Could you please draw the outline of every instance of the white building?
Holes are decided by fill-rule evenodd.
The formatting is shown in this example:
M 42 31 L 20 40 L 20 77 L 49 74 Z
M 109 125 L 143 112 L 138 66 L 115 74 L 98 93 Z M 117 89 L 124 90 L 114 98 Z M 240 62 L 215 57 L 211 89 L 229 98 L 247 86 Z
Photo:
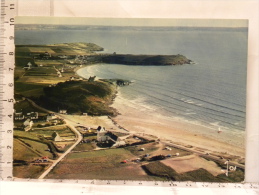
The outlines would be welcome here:
M 23 124 L 25 132 L 26 131 L 32 130 L 31 129 L 33 125 L 33 121 L 31 119 L 27 119 Z

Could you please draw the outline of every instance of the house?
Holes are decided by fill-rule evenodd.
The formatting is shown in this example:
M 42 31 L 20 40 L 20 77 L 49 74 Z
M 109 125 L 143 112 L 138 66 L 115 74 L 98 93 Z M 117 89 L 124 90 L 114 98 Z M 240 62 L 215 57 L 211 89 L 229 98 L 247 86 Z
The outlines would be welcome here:
M 18 112 L 20 113 L 14 113 L 14 120 L 23 120 L 25 118 L 22 112 Z
M 59 134 L 55 131 L 52 135 L 53 142 L 54 141 L 58 141 L 56 142 L 61 141 L 62 141 L 62 139 Z
M 49 52 L 45 52 L 42 57 L 48 59 L 52 56 L 51 55 Z
M 25 132 L 26 131 L 27 131 L 31 130 L 33 123 L 34 122 L 30 119 L 27 119 L 23 124 Z
M 58 113 L 63 114 L 67 114 L 67 110 L 63 109 L 62 109 L 58 111 L 60 112 Z
M 110 142 L 112 143 L 112 147 L 116 147 L 121 146 L 127 144 L 122 140 L 118 137 L 118 136 L 113 133 L 109 131 L 106 131 L 104 127 L 99 126 L 97 129 L 97 141 L 100 142 Z
M 50 113 L 47 115 L 47 119 L 45 120 L 49 121 L 57 118 L 57 117 L 54 113 Z
M 29 112 L 31 113 L 27 113 L 28 118 L 33 119 L 38 119 L 38 112 Z
M 31 69 L 32 63 L 30 62 L 28 62 L 27 65 L 26 64 L 23 68 L 27 70 Z

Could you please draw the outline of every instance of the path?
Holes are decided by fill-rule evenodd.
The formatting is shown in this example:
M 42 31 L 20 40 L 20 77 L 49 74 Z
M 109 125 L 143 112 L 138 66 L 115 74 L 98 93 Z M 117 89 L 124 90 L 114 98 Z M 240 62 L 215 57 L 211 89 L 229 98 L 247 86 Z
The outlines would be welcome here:
M 77 141 L 64 153 L 60 156 L 57 160 L 53 161 L 53 163 L 47 170 L 43 172 L 39 178 L 39 179 L 43 179 L 59 162 L 69 153 L 70 153 L 72 149 L 74 149 L 75 146 L 81 142 L 82 138 L 82 136 L 73 125 L 68 120 L 64 119 L 64 120 L 69 128 L 75 133 L 76 133 L 76 135 Z M 56 115 L 60 117 L 63 118 L 62 115 L 58 114 Z
M 73 150 L 75 146 L 80 143 L 83 137 L 82 136 L 79 131 L 75 128 L 75 124 L 72 123 L 75 123 L 69 120 L 65 119 L 64 115 L 60 115 L 62 114 L 55 113 L 58 117 L 63 118 L 67 126 L 75 133 L 77 141 L 65 152 L 56 160 L 54 160 L 52 165 L 45 170 L 40 176 L 39 179 L 43 179 L 60 161 L 69 153 Z M 53 112 L 42 107 L 38 105 L 30 99 L 26 98 L 33 106 L 45 112 L 49 113 L 53 113 Z

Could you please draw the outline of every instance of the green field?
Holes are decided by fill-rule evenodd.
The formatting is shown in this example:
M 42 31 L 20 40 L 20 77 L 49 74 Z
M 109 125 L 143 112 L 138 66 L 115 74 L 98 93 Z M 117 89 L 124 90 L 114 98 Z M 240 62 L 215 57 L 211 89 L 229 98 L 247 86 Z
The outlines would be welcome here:
M 197 170 L 187 172 L 180 174 L 170 167 L 163 164 L 162 161 L 156 161 L 142 166 L 148 175 L 160 177 L 162 179 L 160 180 L 177 181 L 184 181 L 205 182 L 240 182 L 244 181 L 244 172 L 240 170 L 238 170 L 234 172 L 230 172 L 228 177 L 224 174 L 219 175 L 215 177 L 211 173 L 206 170 L 202 168 L 201 168 Z
M 74 132 L 69 128 L 65 125 L 59 125 L 57 126 L 53 126 L 41 128 L 33 128 L 32 132 L 31 130 L 30 132 L 36 136 L 36 135 L 45 136 L 50 136 L 56 131 L 61 137 L 65 136 L 64 137 L 70 136 L 71 137 L 75 137 Z
M 82 144 L 78 144 L 73 150 L 74 151 L 86 151 L 93 150 L 95 148 L 94 144 L 90 143 L 80 143 Z
M 60 178 L 65 179 L 106 179 L 113 180 L 111 179 L 132 180 L 153 180 L 154 178 L 147 176 L 138 164 L 132 163 L 121 163 L 123 160 L 135 158 L 130 152 L 122 148 L 118 149 L 101 150 L 86 152 L 75 153 L 71 153 L 60 163 L 53 170 L 47 177 L 48 178 L 56 179 Z
M 26 161 L 30 161 L 35 158 L 39 157 L 38 153 L 33 150 L 34 149 L 29 149 L 28 146 L 27 146 L 17 139 L 14 139 L 14 153 L 13 157 L 14 161 L 19 160 Z
M 13 175 L 14 177 L 23 178 L 36 178 L 41 174 L 44 169 L 45 165 L 38 166 L 36 165 L 31 164 L 32 161 L 41 157 L 46 156 L 50 158 L 54 157 L 53 156 L 49 151 L 47 151 L 48 147 L 46 144 L 42 143 L 34 136 L 33 136 L 27 132 L 23 132 L 23 133 L 15 131 L 15 135 L 16 135 L 13 142 L 14 143 L 13 147 L 13 158 L 14 162 L 13 171 Z M 17 138 L 17 135 L 24 137 L 22 138 Z M 33 141 L 36 140 L 38 141 Z
M 22 100 L 14 104 L 14 108 L 16 111 L 17 112 L 23 112 L 25 114 L 31 112 L 35 112 L 44 113 L 43 111 L 39 109 L 34 107 L 26 100 Z
M 45 169 L 46 165 L 22 165 L 20 166 L 14 166 L 13 169 L 13 176 L 19 178 L 28 178 L 35 179 L 39 177 L 43 172 Z
M 26 145 L 39 154 L 41 157 L 46 156 L 49 158 L 53 158 L 53 156 L 49 151 L 48 152 L 49 148 L 47 145 L 40 142 L 37 142 L 32 140 L 24 139 L 19 139 L 23 142 L 27 144 Z

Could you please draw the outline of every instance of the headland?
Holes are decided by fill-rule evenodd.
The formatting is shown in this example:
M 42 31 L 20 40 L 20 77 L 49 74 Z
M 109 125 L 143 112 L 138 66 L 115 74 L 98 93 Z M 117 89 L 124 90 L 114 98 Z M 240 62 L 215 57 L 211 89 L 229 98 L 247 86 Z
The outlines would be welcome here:
M 38 178 L 44 172 L 53 169 L 46 177 L 64 179 L 102 179 L 157 180 L 237 182 L 243 181 L 244 165 L 243 151 L 241 147 L 231 151 L 231 146 L 226 143 L 221 143 L 207 138 L 187 130 L 195 128 L 198 132 L 200 127 L 175 121 L 166 121 L 154 122 L 154 116 L 143 113 L 143 117 L 132 114 L 125 117 L 125 112 L 135 112 L 129 107 L 122 107 L 126 103 L 116 96 L 119 87 L 130 83 L 122 78 L 114 80 L 97 80 L 93 74 L 90 78 L 83 78 L 78 76 L 74 70 L 97 63 L 111 63 L 129 65 L 177 65 L 188 64 L 192 62 L 182 55 L 142 55 L 110 54 L 96 53 L 104 49 L 92 43 L 68 43 L 64 44 L 16 46 L 15 92 L 14 147 L 14 177 L 29 178 Z M 228 161 L 233 170 L 229 170 L 224 163 Z M 229 171 L 229 178 L 224 174 Z M 50 167 L 53 163 L 56 167 Z M 67 155 L 62 155 L 68 151 Z

